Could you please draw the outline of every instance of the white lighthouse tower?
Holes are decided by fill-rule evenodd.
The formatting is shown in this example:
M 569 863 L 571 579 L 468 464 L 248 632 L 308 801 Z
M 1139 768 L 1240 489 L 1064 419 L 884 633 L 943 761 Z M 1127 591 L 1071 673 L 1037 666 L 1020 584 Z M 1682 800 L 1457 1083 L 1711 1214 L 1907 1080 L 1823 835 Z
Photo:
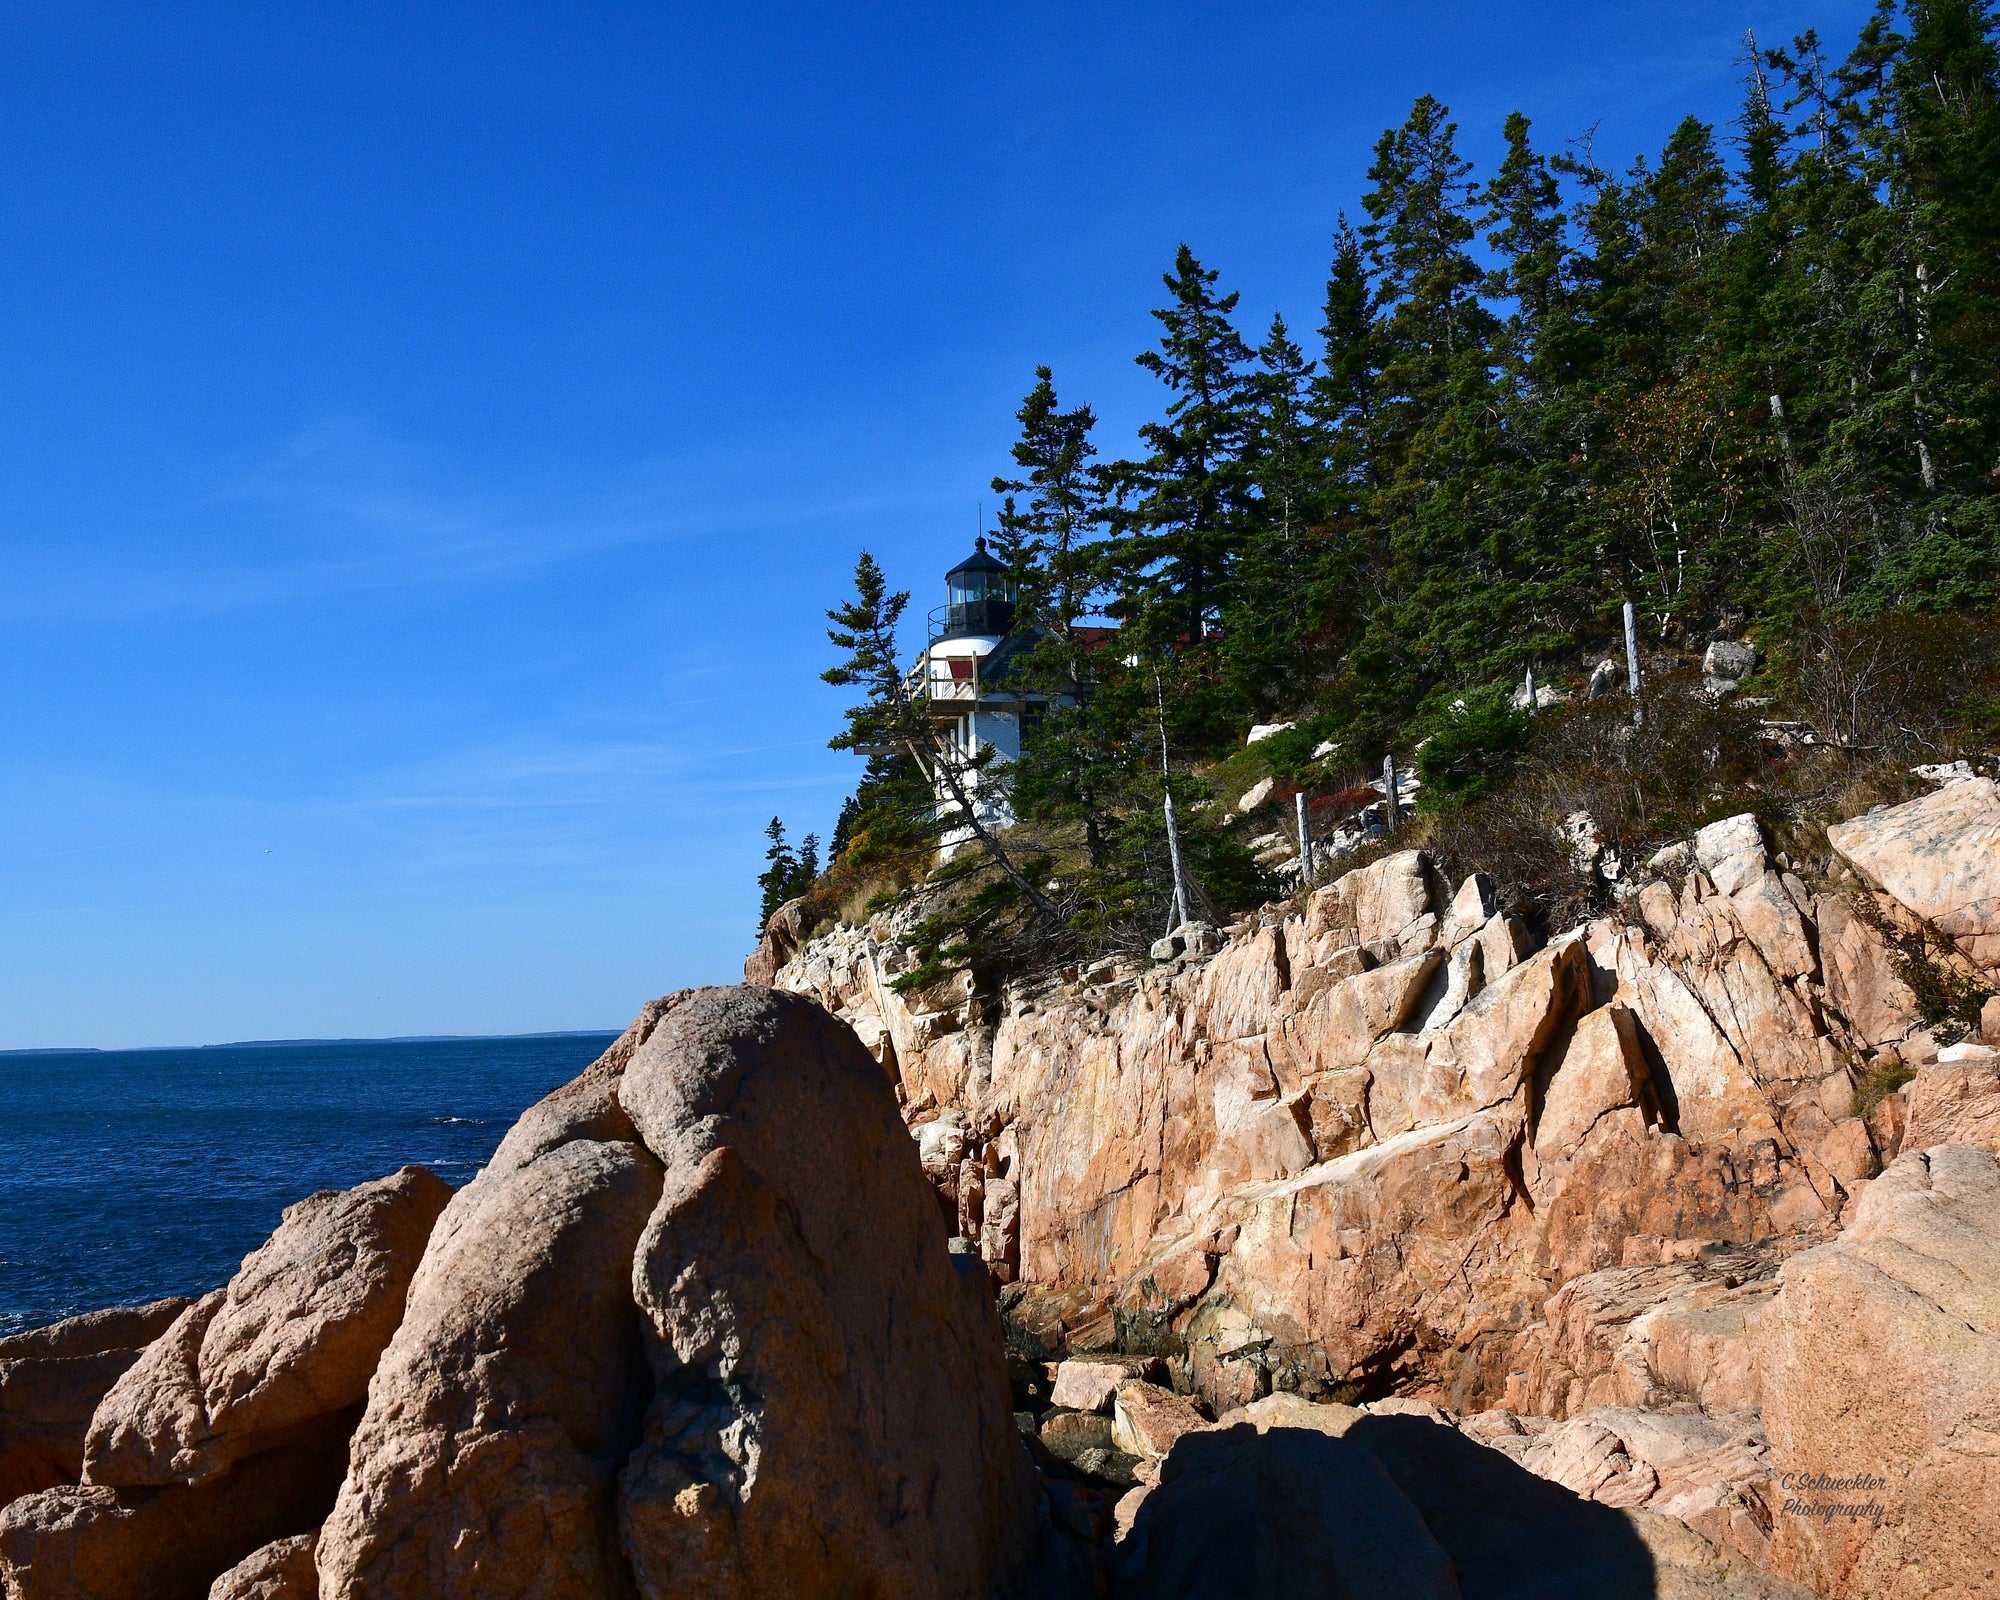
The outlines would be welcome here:
M 982 826 L 1003 829 L 1015 823 L 1001 767 L 1019 757 L 1025 727 L 1047 702 L 1045 696 L 1027 693 L 1014 681 L 1011 669 L 1034 638 L 1034 630 L 1015 628 L 1016 589 L 1003 564 L 988 553 L 982 536 L 972 555 L 947 572 L 948 603 L 929 614 L 930 638 L 917 668 L 917 688 L 939 728 L 950 759 L 955 760 Z M 939 845 L 943 860 L 973 836 L 970 829 L 962 826 L 947 829 Z M 940 813 L 956 813 L 960 808 L 941 779 L 937 785 Z M 983 765 L 976 764 L 985 752 L 991 753 Z

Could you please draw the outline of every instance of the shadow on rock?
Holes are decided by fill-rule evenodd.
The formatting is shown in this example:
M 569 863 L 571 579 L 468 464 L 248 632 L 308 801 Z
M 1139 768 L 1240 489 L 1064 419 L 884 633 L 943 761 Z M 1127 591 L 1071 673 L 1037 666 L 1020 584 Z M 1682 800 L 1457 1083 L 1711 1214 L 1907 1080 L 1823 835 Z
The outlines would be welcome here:
M 1660 1586 L 1657 1562 L 1630 1517 L 1615 1509 L 1580 1499 L 1566 1488 L 1533 1475 L 1502 1454 L 1421 1416 L 1368 1416 L 1355 1423 L 1345 1438 L 1378 1460 L 1452 1562 L 1464 1600 L 1646 1600 L 1670 1591 Z
M 1449 1561 L 1412 1505 L 1369 1451 L 1345 1439 L 1302 1428 L 1275 1428 L 1265 1433 L 1244 1425 L 1182 1437 L 1168 1457 L 1159 1487 L 1147 1496 L 1117 1562 L 1113 1592 L 1121 1600 L 1304 1600 L 1319 1596 L 1353 1600 L 1455 1600 L 1462 1594 Z

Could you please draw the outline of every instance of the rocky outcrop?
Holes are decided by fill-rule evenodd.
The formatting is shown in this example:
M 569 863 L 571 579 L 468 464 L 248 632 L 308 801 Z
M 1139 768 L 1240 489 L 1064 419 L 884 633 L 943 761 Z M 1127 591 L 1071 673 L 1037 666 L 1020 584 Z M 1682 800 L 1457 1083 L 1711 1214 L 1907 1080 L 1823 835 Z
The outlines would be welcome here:
M 260 1548 L 216 1579 L 209 1591 L 208 1600 L 315 1600 L 319 1590 L 315 1560 L 316 1532 L 279 1539 Z
M 486 1173 L 452 1197 L 411 1287 L 408 1310 L 370 1385 L 367 1410 L 351 1444 L 349 1472 L 318 1543 L 321 1592 L 331 1600 L 368 1596 L 592 1596 L 626 1592 L 611 1501 L 617 1466 L 635 1435 L 645 1392 L 639 1321 L 628 1278 L 632 1252 L 660 1191 L 661 1167 L 635 1144 L 577 1139 L 511 1169 Z
M 997 1326 L 983 1272 L 967 1279 L 948 1256 L 941 1219 L 884 1075 L 850 1032 L 811 1004 L 766 989 L 704 990 L 673 1013 L 631 1063 L 620 1096 L 647 1144 L 668 1165 L 667 1185 L 641 1239 L 632 1267 L 655 1393 L 619 1487 L 619 1529 L 643 1594 L 980 1595 L 1017 1573 L 1027 1558 L 1036 1491 L 1014 1435 Z
M 769 920 L 759 946 L 745 964 L 745 981 L 750 984 L 768 986 L 787 962 L 797 953 L 804 943 L 807 916 L 805 899 L 794 899 L 779 907 Z
M 1833 1600 L 1930 1596 L 1969 1597 L 2000 1592 L 2000 1542 L 1993 1537 L 2000 1490 L 2000 1163 L 1987 1151 L 1948 1145 L 1904 1155 L 1865 1189 L 1841 1238 L 1791 1259 L 1781 1272 L 1782 1291 L 1761 1317 L 1758 1339 L 1764 1418 L 1782 1499 L 1772 1538 L 1775 1566 Z
M 2000 972 L 2000 787 L 1992 779 L 1975 777 L 1948 783 L 1925 798 L 1896 807 L 1880 807 L 1860 818 L 1828 828 L 1828 841 L 1839 856 L 1859 877 L 1915 919 L 1945 935 L 1976 968 Z
M 241 1462 L 235 1470 L 197 1485 L 141 1487 L 79 1486 L 47 1490 L 15 1501 L 0 1511 L 0 1584 L 10 1600 L 203 1600 L 217 1576 L 272 1540 L 310 1531 L 333 1500 L 346 1462 L 338 1437 L 302 1439 Z
M 1809 891 L 1768 857 L 1753 818 L 1721 822 L 1662 858 L 1626 912 L 1537 949 L 1480 876 L 1449 891 L 1419 851 L 1397 853 L 1235 928 L 1219 952 L 1009 997 L 996 1023 L 906 1005 L 890 982 L 903 961 L 886 922 L 805 945 L 778 978 L 854 1020 L 898 1085 L 950 1219 L 1008 1290 L 1017 1322 L 1045 1321 L 1034 1305 L 1053 1297 L 1070 1306 L 1062 1342 L 1176 1355 L 1180 1380 L 1221 1410 L 1285 1385 L 1320 1394 L 1426 1384 L 1456 1405 L 1501 1401 L 1549 1298 L 1571 1279 L 1624 1264 L 1632 1238 L 1740 1245 L 1823 1233 L 1880 1158 L 1872 1133 L 1852 1112 L 1854 1039 L 1827 1004 Z
M 1528 1475 L 1560 1456 L 1565 1484 L 1589 1457 L 1630 1462 L 1590 1492 L 1623 1493 L 1737 1559 L 1771 1560 L 1774 1517 L 1762 1486 L 1758 1341 L 1783 1262 L 1831 1238 L 1898 1152 L 1937 1136 L 1992 1143 L 2000 1076 L 1977 1045 L 1939 1049 L 1905 969 L 1914 940 L 1946 938 L 1957 974 L 1977 988 L 1985 903 L 2000 896 L 2000 855 L 1985 842 L 1993 785 L 1959 785 L 1835 830 L 1837 882 L 1815 893 L 1745 815 L 1711 825 L 1621 882 L 1619 911 L 1541 947 L 1478 874 L 1452 889 L 1416 850 L 1391 855 L 1205 941 L 1164 941 L 1151 965 L 1108 962 L 987 1004 L 945 989 L 904 997 L 893 984 L 908 962 L 893 916 L 766 951 L 779 983 L 849 1018 L 897 1089 L 948 1223 L 989 1266 L 1023 1355 L 1163 1359 L 1172 1387 L 1222 1416 L 1277 1390 L 1323 1399 L 1415 1394 L 1465 1415 L 1505 1407 Z M 1906 1092 L 1860 1096 L 1865 1082 L 1922 1065 Z
M 289 1207 L 271 1240 L 247 1258 L 229 1286 L 188 1307 L 105 1396 L 92 1419 L 84 1456 L 82 1482 L 118 1486 L 200 1483 L 226 1472 L 237 1461 L 319 1429 L 325 1419 L 360 1406 L 379 1357 L 402 1318 L 405 1296 L 436 1219 L 450 1197 L 450 1187 L 422 1168 L 410 1168 L 348 1191 L 321 1191 Z
M 105 1394 L 191 1303 L 177 1296 L 140 1307 L 98 1311 L 71 1318 L 48 1327 L 0 1339 L 0 1505 L 40 1490 L 78 1482 L 82 1472 L 84 1445 L 92 1416 Z

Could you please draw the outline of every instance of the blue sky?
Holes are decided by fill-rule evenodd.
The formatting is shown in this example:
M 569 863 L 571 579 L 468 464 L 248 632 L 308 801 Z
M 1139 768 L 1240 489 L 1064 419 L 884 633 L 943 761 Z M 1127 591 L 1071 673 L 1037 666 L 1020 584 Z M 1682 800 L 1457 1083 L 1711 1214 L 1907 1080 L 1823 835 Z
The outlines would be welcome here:
M 0 1048 L 618 1026 L 652 993 L 741 972 L 768 817 L 827 833 L 856 763 L 823 748 L 839 717 L 820 620 L 865 543 L 925 609 L 968 541 L 1036 362 L 1051 362 L 1065 400 L 1095 403 L 1118 450 L 1155 401 L 1133 357 L 1180 239 L 1242 292 L 1245 324 L 1313 328 L 1336 211 L 1356 212 L 1372 141 L 1425 90 L 1447 100 L 1476 159 L 1517 107 L 1552 146 L 1594 127 L 1600 160 L 1655 148 L 1680 115 L 1730 116 L 1744 28 L 1775 44 L 1812 25 L 1844 48 L 1862 3 L 815 6 L 41 4 L 0 13 Z

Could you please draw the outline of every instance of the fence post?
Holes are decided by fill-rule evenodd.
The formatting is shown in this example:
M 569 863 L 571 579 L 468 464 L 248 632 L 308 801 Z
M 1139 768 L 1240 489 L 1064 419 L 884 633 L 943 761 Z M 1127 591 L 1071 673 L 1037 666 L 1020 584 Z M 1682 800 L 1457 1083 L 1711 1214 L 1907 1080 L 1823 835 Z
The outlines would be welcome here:
M 1174 923 L 1168 932 L 1185 925 L 1188 920 L 1188 905 L 1173 801 L 1170 792 L 1164 797 L 1164 813 L 1173 882 Z
M 1174 805 L 1171 793 L 1167 733 L 1165 728 L 1163 687 L 1160 675 L 1156 670 L 1156 704 L 1160 742 L 1165 824 L 1169 848 L 1173 885 L 1173 923 L 1168 933 L 1188 922 L 1188 900 Z
M 1635 607 L 1628 599 L 1623 605 L 1623 619 L 1628 675 L 1629 692 L 1634 702 L 1634 725 L 1643 723 L 1643 708 L 1641 703 L 1642 683 L 1637 637 Z

